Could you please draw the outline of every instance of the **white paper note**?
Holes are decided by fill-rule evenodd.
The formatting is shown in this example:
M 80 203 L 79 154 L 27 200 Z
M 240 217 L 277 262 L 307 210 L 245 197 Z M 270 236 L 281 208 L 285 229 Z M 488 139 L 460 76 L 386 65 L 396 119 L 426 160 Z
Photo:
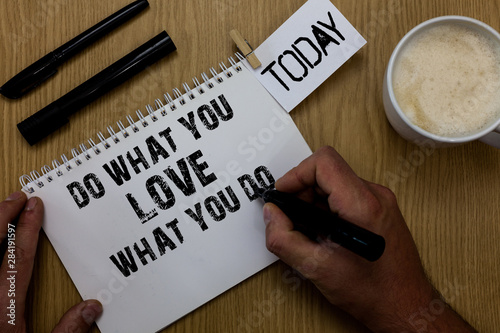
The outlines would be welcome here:
M 277 101 L 289 112 L 303 100 L 363 46 L 367 42 L 329 0 L 309 0 L 261 45 L 254 52 L 263 65 L 255 70 L 245 61 L 248 68 Z

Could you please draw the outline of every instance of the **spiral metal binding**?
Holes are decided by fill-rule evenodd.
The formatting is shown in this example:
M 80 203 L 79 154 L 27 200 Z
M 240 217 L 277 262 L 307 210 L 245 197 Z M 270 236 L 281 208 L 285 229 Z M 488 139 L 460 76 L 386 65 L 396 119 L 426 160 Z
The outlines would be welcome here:
M 179 102 L 181 105 L 185 105 L 186 103 L 185 99 L 183 98 L 183 94 L 181 92 L 178 88 L 174 88 L 173 91 L 173 95 L 174 93 L 175 100 L 179 100 Z
M 91 158 L 91 156 L 88 151 L 87 148 L 83 142 L 81 145 L 80 143 L 80 147 L 79 145 L 80 150 L 86 159 L 86 160 L 90 160 Z
M 195 77 L 193 78 L 193 82 L 195 86 L 195 87 L 200 95 L 204 93 L 205 92 L 201 86 L 201 85 L 197 78 Z
M 163 94 L 164 103 L 160 98 L 154 99 L 154 108 L 149 104 L 144 107 L 149 114 L 145 117 L 140 110 L 136 111 L 137 120 L 135 121 L 131 115 L 125 116 L 130 126 L 126 127 L 121 120 L 117 122 L 119 131 L 115 131 L 111 125 L 106 128 L 110 136 L 107 139 L 101 131 L 96 134 L 100 141 L 97 145 L 92 138 L 88 139 L 89 148 L 85 143 L 80 144 L 78 148 L 71 149 L 72 159 L 68 159 L 64 153 L 60 157 L 60 161 L 55 158 L 52 162 L 52 168 L 48 165 L 44 165 L 41 169 L 42 174 L 35 170 L 31 171 L 29 175 L 27 174 L 20 176 L 19 181 L 23 190 L 28 193 L 34 193 L 37 188 L 42 188 L 45 184 L 44 182 L 50 183 L 57 177 L 63 176 L 65 172 L 68 172 L 97 156 L 102 152 L 102 148 L 106 150 L 112 147 L 111 143 L 118 144 L 129 137 L 134 133 L 141 131 L 140 124 L 144 128 L 149 125 L 149 121 L 156 122 L 159 118 L 167 115 L 167 110 L 174 112 L 180 107 L 186 104 L 186 97 L 191 100 L 211 89 L 216 85 L 224 82 L 224 78 L 229 79 L 234 75 L 242 71 L 241 62 L 244 58 L 238 51 L 234 54 L 238 60 L 238 62 L 232 57 L 227 58 L 230 64 L 228 68 L 224 62 L 219 63 L 222 72 L 218 73 L 213 66 L 209 70 L 212 77 L 211 78 L 204 72 L 201 73 L 202 84 L 197 77 L 192 78 L 194 87 L 192 90 L 187 82 L 182 83 L 182 87 L 185 92 L 184 95 L 177 87 L 172 90 L 174 98 L 167 92 Z
M 36 191 L 34 189 L 32 186 L 28 186 L 32 183 L 33 183 L 33 179 L 28 175 L 25 174 L 25 175 L 20 176 L 19 181 L 22 187 L 22 189 L 28 193 L 32 193 Z
M 54 159 L 52 162 L 52 165 L 53 169 L 58 177 L 63 175 L 63 173 L 60 169 L 61 164 L 58 160 Z
M 210 67 L 210 71 L 213 77 L 215 77 L 217 82 L 220 83 L 224 82 L 223 81 L 222 76 L 221 78 L 213 66 L 211 69 Z
M 206 86 L 210 89 L 211 89 L 215 86 L 214 85 L 210 80 L 208 77 L 208 75 L 204 72 L 201 73 L 202 79 L 203 79 Z
M 131 115 L 127 115 L 126 118 L 128 121 L 132 130 L 134 133 L 139 131 L 139 129 L 135 123 Z
M 193 100 L 195 97 L 188 84 L 186 83 L 188 82 L 184 82 L 183 85 L 183 87 L 190 100 Z
M 171 110 L 171 111 L 175 111 L 177 107 L 176 106 L 173 99 L 172 98 L 168 92 L 164 94 L 164 97 L 166 102 L 169 106 Z
M 71 151 L 73 157 L 73 161 L 74 159 L 76 165 L 78 166 L 82 164 L 82 162 L 80 158 L 78 157 L 79 155 L 79 153 L 77 149 L 76 148 L 72 148 Z M 43 170 L 42 171 L 43 173 Z
M 116 134 L 113 128 L 111 127 L 113 126 L 109 126 L 107 127 L 108 133 L 109 133 L 111 138 L 114 142 L 115 143 L 119 143 L 120 141 L 120 140 Z
M 47 182 L 51 182 L 53 179 L 53 177 L 49 174 L 51 170 L 49 166 L 48 165 L 44 165 L 41 169 L 43 176 L 46 178 Z
M 232 74 L 231 71 L 229 71 L 226 65 L 222 62 L 220 63 L 219 64 L 219 65 L 222 71 L 228 79 L 229 78 L 233 75 Z
M 103 132 L 98 132 L 97 135 L 105 149 L 109 149 L 111 146 L 106 139 L 102 133 Z
M 143 127 L 145 127 L 149 126 L 149 124 L 145 118 L 144 117 L 141 111 L 137 109 L 136 114 L 141 123 Z

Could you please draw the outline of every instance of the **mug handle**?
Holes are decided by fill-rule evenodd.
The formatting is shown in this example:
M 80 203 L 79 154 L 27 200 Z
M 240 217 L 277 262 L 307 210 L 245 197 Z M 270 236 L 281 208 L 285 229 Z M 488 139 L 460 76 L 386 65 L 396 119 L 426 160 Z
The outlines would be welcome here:
M 479 141 L 480 141 L 496 148 L 500 149 L 500 126 L 495 129 L 495 130 L 480 138 Z

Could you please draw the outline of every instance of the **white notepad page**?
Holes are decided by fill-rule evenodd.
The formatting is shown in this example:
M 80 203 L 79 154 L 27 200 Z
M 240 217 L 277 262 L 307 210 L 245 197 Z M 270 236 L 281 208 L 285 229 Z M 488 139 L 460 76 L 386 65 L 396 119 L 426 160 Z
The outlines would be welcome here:
M 262 218 L 263 202 L 259 199 L 251 200 L 243 188 L 252 194 L 251 183 L 267 186 L 310 154 L 310 150 L 288 114 L 245 67 L 238 64 L 229 69 L 231 78 L 221 72 L 222 84 L 212 77 L 213 89 L 202 83 L 204 94 L 193 88 L 193 100 L 186 94 L 182 97 L 186 103 L 182 106 L 179 99 L 154 112 L 155 121 L 148 115 L 143 117 L 147 125 L 137 122 L 138 132 L 134 133 L 132 127 L 127 128 L 128 138 L 116 129 L 117 144 L 111 137 L 106 140 L 110 147 L 105 149 L 103 142 L 98 144 L 100 155 L 91 148 L 58 168 L 64 174 L 58 177 L 55 169 L 46 175 L 53 179 L 50 183 L 44 175 L 38 180 L 44 183 L 40 189 L 34 181 L 27 186 L 34 189 L 33 195 L 42 198 L 45 208 L 43 228 L 83 298 L 97 298 L 104 304 L 104 311 L 97 323 L 102 333 L 121 332 L 153 332 L 161 329 L 274 262 L 277 258 L 268 252 L 265 245 L 265 228 Z M 175 103 L 176 110 L 169 109 Z

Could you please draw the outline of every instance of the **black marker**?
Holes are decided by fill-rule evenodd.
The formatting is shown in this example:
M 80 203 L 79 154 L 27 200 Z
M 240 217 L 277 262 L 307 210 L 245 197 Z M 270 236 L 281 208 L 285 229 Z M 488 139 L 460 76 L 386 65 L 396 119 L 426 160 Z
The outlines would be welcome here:
M 19 73 L 11 79 L 0 88 L 0 93 L 9 98 L 13 99 L 18 98 L 39 85 L 57 72 L 57 67 L 79 52 L 80 51 L 117 27 L 130 19 L 149 5 L 148 1 L 144 0 L 138 0 L 133 3 L 128 5 L 87 30 L 77 36 L 55 50 L 49 53 Z
M 68 117 L 84 107 L 150 65 L 167 55 L 176 50 L 176 47 L 167 33 L 164 31 L 155 37 L 105 69 L 68 93 L 23 121 L 17 125 L 18 129 L 31 146 L 33 145 L 48 135 L 69 122 Z
M 358 255 L 370 261 L 375 261 L 380 258 L 384 251 L 385 247 L 385 242 L 384 238 L 374 233 L 342 219 L 338 215 L 319 208 L 311 204 L 301 200 L 292 194 L 282 192 L 275 190 L 261 190 L 259 194 L 266 202 L 271 202 L 280 208 L 292 221 L 296 230 L 301 232 L 313 240 L 317 240 L 318 236 L 323 236 Z

